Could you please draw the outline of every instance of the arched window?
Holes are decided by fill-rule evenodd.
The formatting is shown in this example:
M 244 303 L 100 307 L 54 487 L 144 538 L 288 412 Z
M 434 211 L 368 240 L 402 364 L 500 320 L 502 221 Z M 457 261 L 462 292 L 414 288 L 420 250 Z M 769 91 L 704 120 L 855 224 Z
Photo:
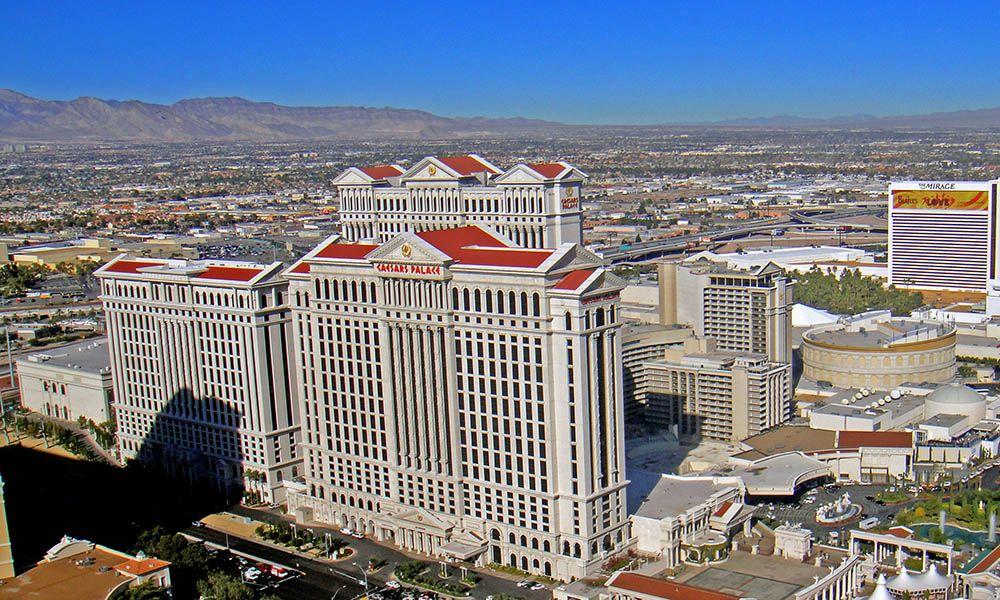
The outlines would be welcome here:
M 521 316 L 528 316 L 528 297 L 526 292 L 521 292 Z
M 567 311 L 564 315 L 564 326 L 567 331 L 572 331 L 572 318 L 571 313 Z
M 459 296 L 457 288 L 452 288 L 452 309 L 457 310 L 458 308 Z
M 541 315 L 540 296 L 537 292 L 532 295 L 533 308 L 532 306 L 533 312 L 533 316 L 538 317 Z

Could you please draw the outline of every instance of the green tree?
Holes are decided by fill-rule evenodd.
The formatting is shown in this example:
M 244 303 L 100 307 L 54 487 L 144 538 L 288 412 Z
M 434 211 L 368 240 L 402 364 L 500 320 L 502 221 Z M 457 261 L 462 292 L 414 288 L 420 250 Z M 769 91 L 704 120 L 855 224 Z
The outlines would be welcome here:
M 152 581 L 147 582 L 127 589 L 118 598 L 118 600 L 168 600 L 170 597 L 166 591 L 154 585 Z
M 252 589 L 235 577 L 219 572 L 212 572 L 197 583 L 197 591 L 204 598 L 209 598 L 215 600 L 256 600 L 256 595 Z
M 977 372 L 975 368 L 969 365 L 963 364 L 959 366 L 957 371 L 959 376 L 963 378 L 969 378 L 977 376 Z

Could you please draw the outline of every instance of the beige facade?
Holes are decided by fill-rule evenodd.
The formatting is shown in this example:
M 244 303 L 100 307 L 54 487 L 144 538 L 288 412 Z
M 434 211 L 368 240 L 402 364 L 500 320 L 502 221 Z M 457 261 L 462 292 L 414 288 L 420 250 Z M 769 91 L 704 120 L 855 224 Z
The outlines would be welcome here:
M 484 225 L 502 234 L 517 246 L 528 248 L 555 248 L 564 243 L 582 243 L 581 186 L 587 175 L 563 162 L 520 164 L 504 171 L 477 155 L 445 157 L 426 157 L 409 168 L 390 165 L 371 167 L 351 167 L 334 180 L 340 199 L 341 234 L 348 240 L 383 243 L 404 232 L 416 232 L 469 225 Z
M 602 267 L 600 259 L 580 246 L 567 244 L 553 251 L 514 248 L 497 233 L 478 226 L 400 234 L 381 245 L 327 241 L 288 270 L 303 428 L 306 489 L 289 495 L 289 510 L 300 518 L 346 526 L 411 551 L 444 559 L 502 564 L 564 580 L 583 577 L 627 545 L 618 295 L 625 283 Z
M 793 406 L 791 391 L 791 365 L 772 362 L 762 355 L 717 351 L 711 351 L 710 347 L 704 352 L 683 354 L 684 349 L 668 354 L 665 360 L 644 363 L 647 404 L 645 414 L 648 421 L 674 429 L 678 435 L 692 435 L 727 441 L 740 441 L 780 425 L 792 416 Z
M 101 338 L 52 349 L 26 356 L 16 361 L 22 407 L 47 416 L 74 422 L 82 417 L 100 424 L 112 419 L 112 381 L 107 339 Z
M 629 323 L 623 327 L 622 334 L 623 401 L 626 418 L 638 415 L 646 404 L 648 391 L 647 370 L 643 367 L 644 363 L 664 358 L 669 349 L 681 347 L 694 336 L 690 327 L 676 325 L 672 326 L 664 326 L 652 324 L 637 324 Z
M 64 243 L 21 248 L 12 252 L 10 258 L 13 263 L 22 265 L 35 264 L 53 268 L 61 263 L 86 261 L 103 262 L 115 255 L 109 239 L 93 238 Z
M 762 354 L 774 362 L 791 363 L 791 309 L 793 302 L 792 284 L 782 274 L 778 267 L 770 263 L 745 269 L 735 268 L 723 259 L 693 258 L 677 263 L 660 263 L 659 272 L 661 324 L 686 324 L 693 327 L 696 335 L 715 339 L 719 350 Z
M 837 387 L 848 388 L 852 387 L 888 390 L 906 383 L 945 382 L 952 380 L 956 372 L 956 336 L 954 326 L 949 324 L 891 319 L 886 311 L 866 317 L 861 315 L 834 324 L 819 326 L 805 333 L 801 345 L 804 377 L 816 381 L 827 381 Z
M 156 462 L 191 478 L 210 478 L 222 489 L 255 491 L 266 502 L 282 502 L 285 482 L 299 476 L 302 459 L 298 447 L 300 428 L 295 395 L 286 282 L 280 278 L 281 263 L 267 265 L 229 261 L 197 261 L 118 258 L 98 270 L 110 346 L 119 452 L 123 459 L 137 458 Z

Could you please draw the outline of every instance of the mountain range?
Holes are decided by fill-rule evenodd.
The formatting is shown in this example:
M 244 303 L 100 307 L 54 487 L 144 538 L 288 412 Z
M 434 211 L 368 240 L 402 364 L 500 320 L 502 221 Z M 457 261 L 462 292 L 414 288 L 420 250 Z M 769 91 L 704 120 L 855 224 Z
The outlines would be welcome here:
M 528 118 L 443 117 L 422 110 L 350 106 L 312 107 L 287 106 L 232 97 L 185 99 L 169 105 L 149 103 L 135 100 L 122 101 L 83 97 L 70 101 L 58 101 L 38 99 L 10 90 L 0 89 L 0 140 L 24 142 L 89 142 L 110 141 L 133 142 L 247 141 L 383 139 L 431 139 L 568 134 L 594 130 L 597 125 L 579 126 Z M 1000 111 L 999 107 L 921 115 L 886 117 L 866 115 L 820 119 L 786 116 L 726 120 L 708 123 L 689 123 L 664 126 L 796 128 L 1000 128 Z

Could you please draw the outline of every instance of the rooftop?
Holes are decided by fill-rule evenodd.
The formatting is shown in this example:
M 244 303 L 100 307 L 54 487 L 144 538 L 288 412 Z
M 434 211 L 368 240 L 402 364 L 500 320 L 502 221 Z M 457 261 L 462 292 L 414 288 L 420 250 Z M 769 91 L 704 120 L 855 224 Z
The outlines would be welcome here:
M 731 489 L 739 489 L 739 484 L 734 478 L 720 477 L 684 477 L 664 474 L 637 510 L 636 516 L 654 519 L 674 518 L 681 514 L 706 502 L 713 494 Z
M 855 321 L 850 318 L 831 325 L 822 325 L 805 333 L 802 338 L 810 341 L 829 345 L 868 349 L 888 348 L 902 344 L 933 340 L 955 332 L 954 325 L 944 323 L 906 319 L 896 319 Z
M 770 431 L 754 436 L 743 441 L 743 444 L 750 446 L 752 450 L 742 453 L 738 458 L 754 459 L 774 454 L 795 451 L 807 452 L 830 449 L 834 447 L 835 441 L 835 432 L 831 431 L 812 429 L 806 426 L 782 426 Z
M 740 600 L 738 596 L 676 582 L 659 579 L 636 573 L 626 572 L 618 572 L 611 577 L 606 584 L 608 588 L 621 590 L 632 595 L 638 594 L 647 597 L 661 598 L 667 600 Z
M 855 448 L 866 447 L 889 448 L 912 448 L 913 442 L 913 436 L 911 432 L 882 431 L 838 431 L 836 448 Z
M 86 552 L 51 561 L 44 561 L 0 586 L 0 599 L 63 600 L 70 598 L 77 600 L 105 600 L 113 590 L 130 579 L 115 571 L 116 566 L 122 563 L 122 556 L 96 547 Z
M 94 338 L 85 341 L 35 353 L 17 359 L 18 364 L 32 363 L 77 370 L 88 373 L 103 374 L 110 372 L 110 356 L 107 338 Z

